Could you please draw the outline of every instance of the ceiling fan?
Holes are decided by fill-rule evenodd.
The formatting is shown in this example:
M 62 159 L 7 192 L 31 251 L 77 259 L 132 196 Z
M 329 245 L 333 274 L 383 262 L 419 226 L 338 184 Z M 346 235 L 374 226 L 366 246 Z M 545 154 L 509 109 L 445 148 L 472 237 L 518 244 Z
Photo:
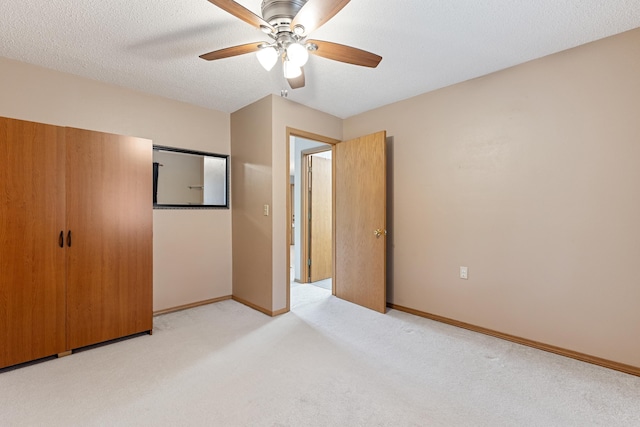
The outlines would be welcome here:
M 263 0 L 261 6 L 262 18 L 255 14 L 233 0 L 208 0 L 208 1 L 238 18 L 260 29 L 273 40 L 266 42 L 255 42 L 231 47 L 214 51 L 201 55 L 200 58 L 210 61 L 249 53 L 256 52 L 259 62 L 269 72 L 280 58 L 283 64 L 284 76 L 292 89 L 304 87 L 305 80 L 303 67 L 307 61 L 309 53 L 329 59 L 351 64 L 375 68 L 382 59 L 382 57 L 360 49 L 331 42 L 307 39 L 308 34 L 321 26 L 334 16 L 348 4 L 350 0 Z

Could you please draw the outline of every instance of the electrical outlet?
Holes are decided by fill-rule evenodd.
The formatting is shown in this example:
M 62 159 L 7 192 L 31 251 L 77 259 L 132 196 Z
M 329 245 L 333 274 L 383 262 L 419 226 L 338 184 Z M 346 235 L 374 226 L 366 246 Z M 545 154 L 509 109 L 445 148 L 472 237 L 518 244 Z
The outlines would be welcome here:
M 460 278 L 465 280 L 468 279 L 468 267 L 464 266 L 461 266 L 460 269 Z
M 270 211 L 270 207 L 269 204 L 265 204 L 263 207 L 263 215 L 265 216 L 269 216 Z

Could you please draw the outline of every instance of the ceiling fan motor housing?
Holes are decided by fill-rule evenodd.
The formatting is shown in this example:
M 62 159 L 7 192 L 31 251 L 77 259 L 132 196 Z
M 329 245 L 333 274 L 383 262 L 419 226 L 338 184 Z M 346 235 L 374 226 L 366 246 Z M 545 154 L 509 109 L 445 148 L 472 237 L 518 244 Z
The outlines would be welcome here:
M 263 0 L 261 6 L 262 16 L 265 21 L 274 26 L 285 23 L 288 25 L 293 19 L 308 0 Z

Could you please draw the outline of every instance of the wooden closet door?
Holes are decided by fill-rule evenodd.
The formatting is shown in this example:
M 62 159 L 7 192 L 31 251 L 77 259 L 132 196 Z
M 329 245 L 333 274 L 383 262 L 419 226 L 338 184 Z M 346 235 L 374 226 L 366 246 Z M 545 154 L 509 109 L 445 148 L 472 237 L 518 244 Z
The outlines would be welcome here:
M 152 326 L 152 148 L 150 140 L 68 128 L 66 132 L 67 154 L 67 228 L 71 234 L 67 245 L 68 329 L 68 344 L 71 349 L 151 330 Z
M 64 128 L 0 117 L 0 368 L 60 353 L 65 351 L 65 251 L 59 244 L 59 237 L 65 226 Z

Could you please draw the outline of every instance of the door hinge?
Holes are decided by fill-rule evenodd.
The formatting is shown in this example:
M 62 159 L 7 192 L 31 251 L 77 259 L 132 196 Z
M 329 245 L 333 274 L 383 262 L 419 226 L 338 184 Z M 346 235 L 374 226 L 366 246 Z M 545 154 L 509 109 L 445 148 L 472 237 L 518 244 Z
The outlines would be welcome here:
M 308 259 L 308 266 L 311 266 L 311 259 Z

